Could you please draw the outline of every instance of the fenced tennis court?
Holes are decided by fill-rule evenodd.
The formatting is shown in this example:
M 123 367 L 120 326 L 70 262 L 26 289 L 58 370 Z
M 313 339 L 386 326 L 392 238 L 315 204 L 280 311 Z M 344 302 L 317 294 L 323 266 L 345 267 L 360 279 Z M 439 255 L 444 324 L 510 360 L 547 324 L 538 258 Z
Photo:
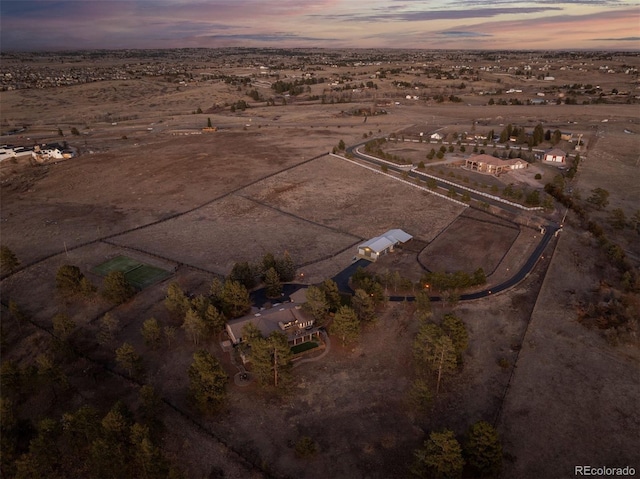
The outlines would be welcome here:
M 143 289 L 170 276 L 172 273 L 163 269 L 145 264 L 131 258 L 120 255 L 92 268 L 92 272 L 101 276 L 105 276 L 113 271 L 118 271 L 123 272 L 128 283 L 138 289 Z

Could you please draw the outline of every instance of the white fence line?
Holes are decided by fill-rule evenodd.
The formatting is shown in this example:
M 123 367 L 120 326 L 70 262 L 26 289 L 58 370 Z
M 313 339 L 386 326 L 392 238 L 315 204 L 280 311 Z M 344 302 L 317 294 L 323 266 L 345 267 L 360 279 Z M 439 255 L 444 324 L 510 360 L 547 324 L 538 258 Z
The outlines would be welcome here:
M 515 207 L 527 211 L 537 211 L 544 209 L 541 207 L 527 207 L 517 203 L 509 201 L 497 196 L 493 195 L 461 185 L 420 171 L 412 165 L 401 165 L 370 155 L 363 153 L 356 147 L 356 153 L 376 161 L 382 162 L 395 167 L 403 168 L 410 168 L 409 171 L 425 176 L 458 188 L 463 189 L 478 195 Z M 444 195 L 431 191 L 433 193 L 450 199 L 452 199 Z
M 414 168 L 412 163 L 410 164 L 400 164 L 388 161 L 381 158 L 372 156 L 365 153 L 363 153 L 358 149 L 360 148 L 356 148 L 355 150 L 357 154 L 364 156 L 373 160 L 382 162 L 395 167 L 402 168 L 407 168 L 410 170 Z
M 488 198 L 497 201 L 522 209 L 526 211 L 533 211 L 542 210 L 542 207 L 526 207 L 517 203 L 506 200 L 500 197 L 496 196 L 464 186 L 458 184 L 420 171 L 416 168 L 413 168 L 411 171 L 415 173 L 450 185 L 459 188 L 463 189 Z
M 375 173 L 383 175 L 400 182 L 405 183 L 410 186 L 414 187 L 444 199 L 455 203 L 464 207 L 469 207 L 468 204 L 458 200 L 456 200 L 447 196 L 433 191 L 428 188 L 418 185 L 416 183 L 395 177 L 394 175 L 384 172 L 379 169 L 374 168 L 357 162 L 346 158 L 342 156 L 331 153 L 329 155 L 351 163 L 358 166 L 374 172 Z

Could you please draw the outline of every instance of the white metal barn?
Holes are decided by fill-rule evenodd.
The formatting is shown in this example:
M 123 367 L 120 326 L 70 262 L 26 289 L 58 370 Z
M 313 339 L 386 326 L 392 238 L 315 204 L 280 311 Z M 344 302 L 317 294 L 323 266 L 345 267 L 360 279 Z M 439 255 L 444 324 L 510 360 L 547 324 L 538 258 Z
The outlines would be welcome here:
M 371 261 L 376 261 L 380 256 L 392 251 L 397 244 L 405 243 L 412 239 L 412 236 L 400 229 L 392 229 L 380 236 L 372 238 L 358 246 L 358 255 Z

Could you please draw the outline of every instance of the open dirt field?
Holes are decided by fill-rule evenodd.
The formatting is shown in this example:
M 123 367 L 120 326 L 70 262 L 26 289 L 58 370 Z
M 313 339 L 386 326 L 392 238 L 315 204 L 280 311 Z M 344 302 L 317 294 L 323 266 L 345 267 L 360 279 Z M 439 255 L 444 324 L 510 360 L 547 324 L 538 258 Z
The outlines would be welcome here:
M 235 261 L 258 261 L 266 252 L 291 254 L 308 284 L 318 282 L 349 266 L 358 242 L 397 227 L 415 236 L 416 251 L 410 246 L 370 267 L 372 271 L 395 270 L 416 281 L 426 265 L 431 270 L 484 269 L 491 285 L 509 278 L 538 244 L 537 217 L 519 217 L 519 226 L 495 216 L 462 207 L 326 154 L 341 140 L 350 145 L 364 141 L 363 137 L 406 131 L 499 131 L 507 122 L 530 128 L 538 124 L 584 134 L 590 145 L 572 188 L 586 199 L 597 186 L 611 191 L 609 207 L 589 213 L 606 225 L 613 208 L 622 208 L 629 219 L 640 203 L 639 145 L 640 125 L 636 105 L 487 106 L 485 97 L 469 95 L 463 103 L 409 102 L 387 82 L 380 82 L 387 113 L 367 119 L 348 113 L 377 103 L 373 96 L 350 103 L 262 106 L 232 113 L 222 105 L 249 96 L 224 82 L 178 86 L 157 79 L 96 82 L 63 88 L 1 92 L 3 126 L 30 125 L 23 137 L 4 137 L 2 141 L 26 144 L 66 140 L 80 151 L 77 158 L 39 166 L 5 160 L 0 166 L 1 241 L 15 252 L 25 268 L 2 280 L 2 303 L 15 299 L 42 329 L 51 330 L 51 317 L 64 311 L 80 326 L 71 339 L 84 356 L 65 370 L 74 388 L 68 406 L 34 396 L 27 401 L 37 419 L 91 402 L 104 409 L 119 398 L 135 404 L 138 387 L 121 376 L 112 351 L 126 340 L 142 353 L 146 377 L 168 403 L 163 412 L 167 430 L 164 449 L 192 477 L 245 477 L 374 478 L 407 477 L 413 453 L 432 429 L 452 428 L 460 438 L 470 424 L 482 419 L 497 424 L 506 451 L 503 478 L 572 477 L 573 465 L 633 465 L 638 471 L 638 344 L 611 346 L 599 334 L 576 322 L 577 309 L 601 284 L 606 259 L 587 233 L 570 225 L 554 239 L 532 273 L 512 290 L 487 298 L 459 304 L 454 311 L 464 322 L 471 338 L 461 372 L 443 383 L 443 391 L 427 415 L 418 415 L 409 407 L 407 393 L 414 376 L 410 347 L 418 327 L 410 304 L 392 303 L 380 309 L 378 322 L 365 328 L 358 344 L 345 349 L 334 340 L 325 359 L 295 368 L 292 392 L 283 398 L 262 393 L 255 384 L 241 388 L 230 382 L 228 404 L 218 417 L 201 418 L 187 401 L 188 369 L 195 349 L 203 346 L 220 358 L 230 378 L 237 371 L 214 337 L 195 347 L 163 304 L 169 282 L 176 281 L 190 294 L 207 294 L 214 276 L 227 274 Z M 55 272 L 64 264 L 75 264 L 99 287 L 102 280 L 89 270 L 119 253 L 175 273 L 171 277 L 140 292 L 128 303 L 114 308 L 103 299 L 64 301 L 55 295 Z M 32 365 L 49 333 L 29 325 L 21 330 L 9 327 L 1 357 Z M 542 188 L 558 171 L 538 163 L 523 175 L 494 178 L 452 169 L 462 183 L 504 186 L 512 182 Z M 178 330 L 173 344 L 156 352 L 146 347 L 140 331 L 143 321 L 151 317 Z M 97 345 L 97 319 L 109 310 L 121 324 L 112 345 Z M 638 234 L 630 227 L 620 232 L 607 230 L 633 259 L 640 257 Z M 308 460 L 296 458 L 292 445 L 302 436 L 309 436 L 318 444 L 318 455 Z M 407 156 L 425 156 L 421 147 L 398 145 Z M 451 310 L 434 304 L 436 321 Z M 220 131 L 203 134 L 208 117 Z M 558 81 L 584 81 L 573 72 Z M 544 217 L 559 222 L 564 210 Z M 496 83 L 483 79 L 476 87 L 489 88 Z M 74 125 L 81 131 L 77 137 L 67 133 Z
M 582 296 L 597 287 L 597 261 L 582 252 L 589 240 L 571 228 L 562 234 L 530 321 L 499 422 L 505 448 L 514 456 L 506 465 L 507 477 L 532 478 L 546 477 L 575 478 L 574 465 L 630 466 L 638 470 L 638 430 L 640 426 L 638 386 L 640 379 L 637 347 L 625 346 L 614 348 L 594 331 L 589 331 L 575 321 L 575 295 Z
M 478 268 L 482 267 L 486 274 L 490 275 L 495 271 L 503 257 L 515 241 L 520 232 L 518 226 L 485 213 L 478 211 L 472 210 L 468 212 L 466 210 L 444 233 L 440 235 L 421 252 L 419 257 L 423 264 L 431 271 L 438 271 L 453 272 L 461 270 L 471 274 Z M 455 242 L 461 243 L 455 254 L 452 256 L 450 245 Z M 459 241 L 465 237 L 465 241 Z

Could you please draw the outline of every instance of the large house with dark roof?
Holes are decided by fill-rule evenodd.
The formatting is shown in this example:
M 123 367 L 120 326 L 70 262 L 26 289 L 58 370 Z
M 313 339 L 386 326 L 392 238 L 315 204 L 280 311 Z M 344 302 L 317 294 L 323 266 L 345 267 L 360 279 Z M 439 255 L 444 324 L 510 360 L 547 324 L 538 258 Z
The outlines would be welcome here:
M 265 309 L 236 319 L 230 320 L 226 325 L 226 331 L 232 343 L 237 345 L 243 342 L 243 329 L 247 324 L 252 324 L 259 330 L 263 337 L 266 337 L 274 331 L 280 331 L 286 335 L 291 346 L 303 343 L 319 337 L 319 329 L 314 326 L 314 319 L 306 314 L 302 309 L 300 304 L 292 303 L 284 303 L 276 305 L 269 309 Z

